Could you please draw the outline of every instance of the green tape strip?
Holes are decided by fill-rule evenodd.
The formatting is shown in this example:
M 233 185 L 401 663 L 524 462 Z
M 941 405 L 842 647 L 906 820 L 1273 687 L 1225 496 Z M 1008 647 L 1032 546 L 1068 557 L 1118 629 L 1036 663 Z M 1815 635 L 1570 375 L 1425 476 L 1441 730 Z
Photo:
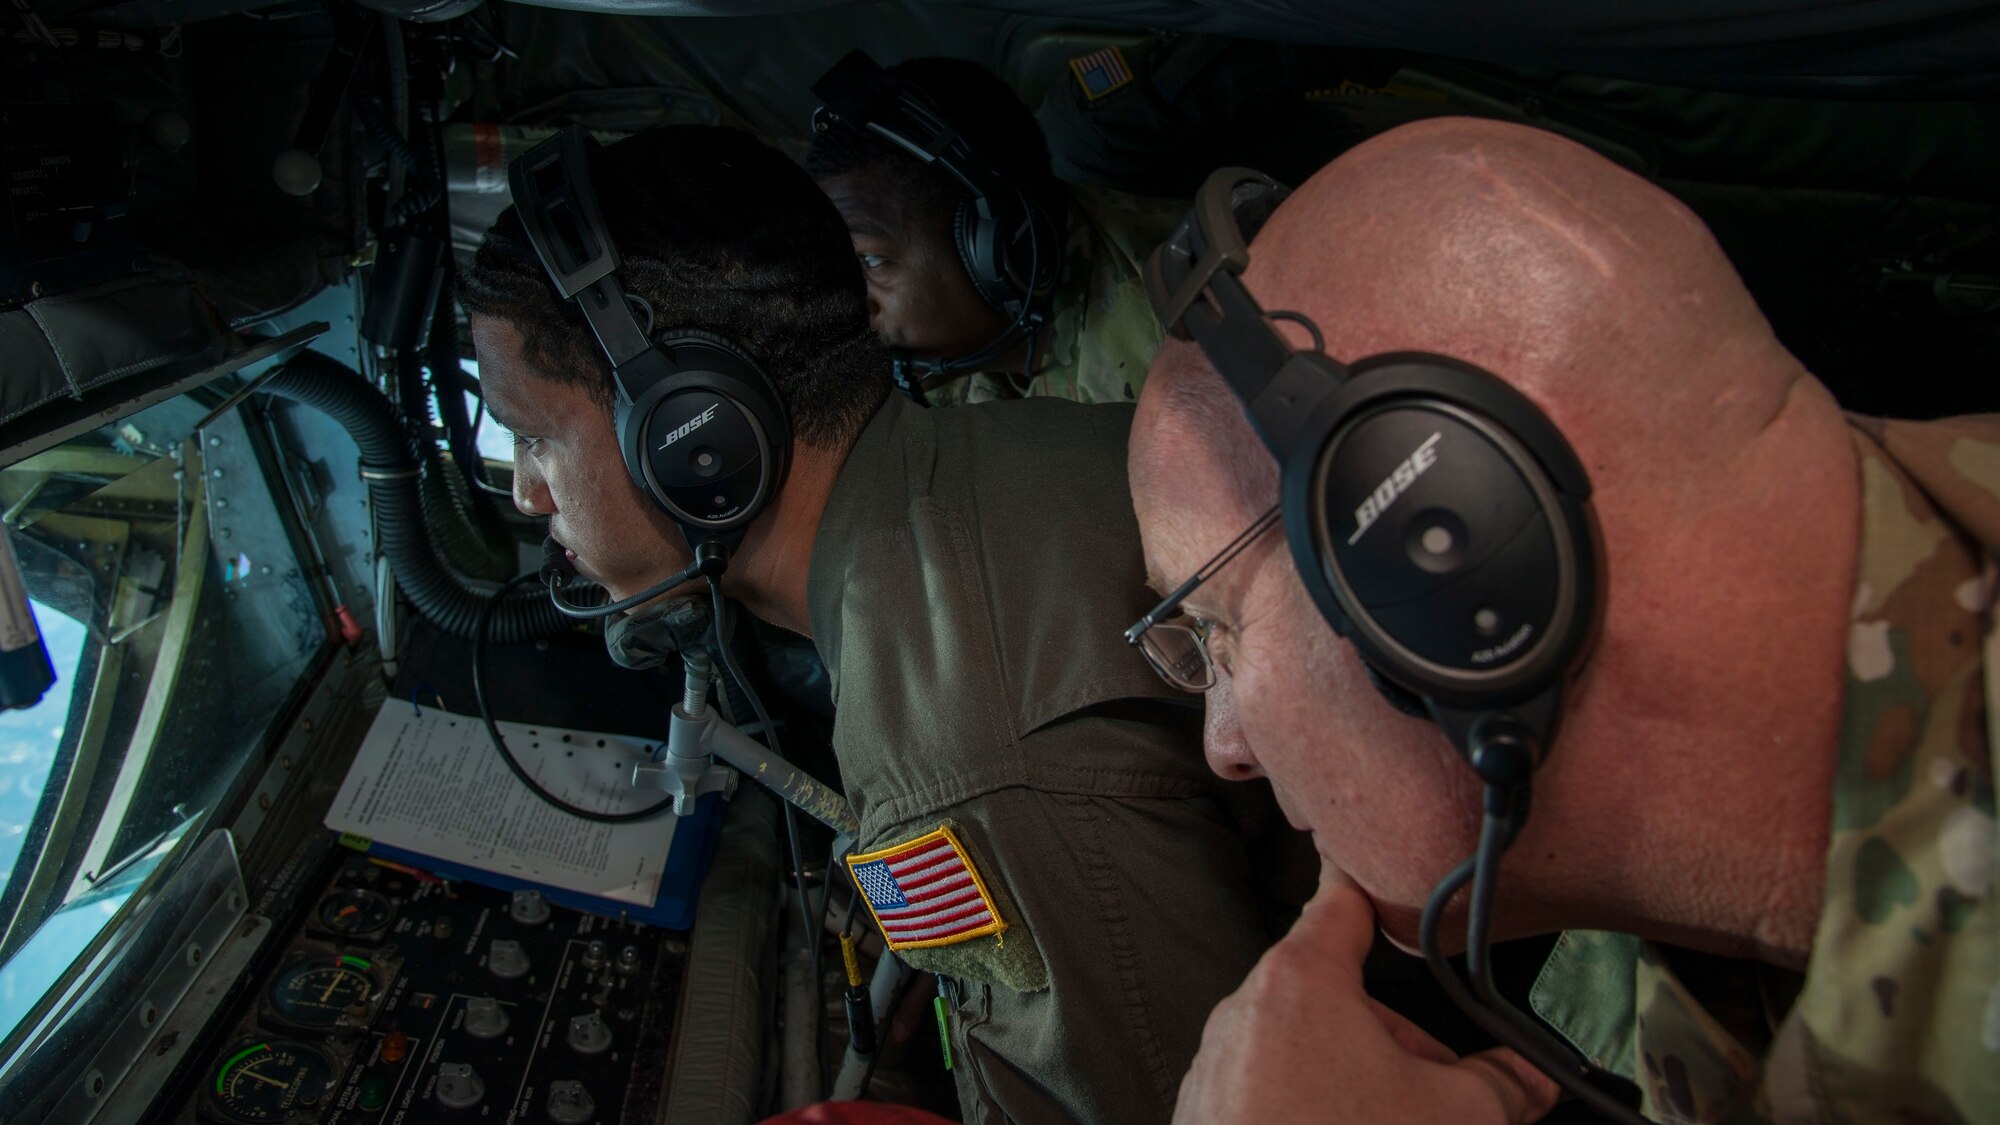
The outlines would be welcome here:
M 215 1086 L 217 1095 L 224 1095 L 224 1080 L 229 1073 L 240 1061 L 253 1054 L 270 1049 L 268 1043 L 259 1043 L 247 1048 L 226 1060 L 217 1076 Z
M 368 851 L 372 845 L 372 840 L 367 837 L 352 833 L 343 832 L 338 835 L 338 844 L 357 851 L 364 852 Z
M 940 1041 L 945 1070 L 950 1071 L 953 1067 L 953 1061 L 947 1019 L 947 1008 L 943 996 L 934 997 L 934 1009 L 939 1027 Z

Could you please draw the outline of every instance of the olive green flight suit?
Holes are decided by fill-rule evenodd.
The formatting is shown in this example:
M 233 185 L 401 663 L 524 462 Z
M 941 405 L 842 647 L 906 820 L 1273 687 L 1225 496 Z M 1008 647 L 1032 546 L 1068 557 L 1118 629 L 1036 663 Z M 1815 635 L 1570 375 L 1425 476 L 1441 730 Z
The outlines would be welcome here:
M 912 966 L 941 974 L 952 1002 L 951 1051 L 966 1122 L 1165 1122 L 1211 1007 L 1237 986 L 1268 943 L 1245 847 L 1201 752 L 1200 710 L 1160 680 L 1120 634 L 1150 606 L 1124 464 L 1132 408 L 1039 399 L 931 411 L 890 396 L 847 458 L 817 532 L 809 578 L 811 634 L 830 671 L 837 710 L 833 747 L 862 831 L 856 853 L 879 851 L 948 827 L 957 837 L 1007 929 L 997 934 L 902 952 Z

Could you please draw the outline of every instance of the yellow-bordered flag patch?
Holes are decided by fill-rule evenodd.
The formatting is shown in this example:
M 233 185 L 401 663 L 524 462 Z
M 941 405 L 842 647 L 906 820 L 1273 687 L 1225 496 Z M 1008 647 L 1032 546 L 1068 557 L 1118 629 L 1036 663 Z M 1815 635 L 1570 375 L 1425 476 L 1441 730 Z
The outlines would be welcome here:
M 1081 57 L 1070 59 L 1070 66 L 1087 99 L 1093 101 L 1118 90 L 1134 81 L 1134 75 L 1120 49 L 1114 45 Z
M 948 945 L 1003 932 L 1006 927 L 977 869 L 950 828 L 942 826 L 907 842 L 847 859 L 848 867 L 892 950 L 911 949 Z

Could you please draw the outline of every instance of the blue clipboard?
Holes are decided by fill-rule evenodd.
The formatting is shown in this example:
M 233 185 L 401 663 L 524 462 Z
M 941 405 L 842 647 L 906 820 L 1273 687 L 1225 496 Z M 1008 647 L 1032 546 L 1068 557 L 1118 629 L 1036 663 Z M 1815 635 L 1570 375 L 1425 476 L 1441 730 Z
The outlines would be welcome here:
M 696 904 L 718 841 L 726 800 L 720 792 L 700 796 L 690 814 L 679 819 L 661 878 L 659 895 L 650 907 L 556 888 L 508 875 L 439 860 L 406 850 L 370 841 L 365 853 L 425 870 L 449 880 L 470 882 L 506 891 L 536 889 L 551 903 L 602 917 L 636 921 L 682 932 L 692 927 Z

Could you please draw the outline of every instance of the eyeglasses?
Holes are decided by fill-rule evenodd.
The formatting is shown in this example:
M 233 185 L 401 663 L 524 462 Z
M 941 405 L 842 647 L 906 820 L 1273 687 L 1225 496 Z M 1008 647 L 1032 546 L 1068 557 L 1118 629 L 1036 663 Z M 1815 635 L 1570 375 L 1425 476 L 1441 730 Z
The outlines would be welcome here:
M 1215 670 L 1206 645 L 1212 627 L 1203 620 L 1184 617 L 1180 604 L 1202 584 L 1279 521 L 1280 508 L 1274 505 L 1155 607 L 1125 632 L 1126 642 L 1140 649 L 1157 673 L 1173 687 L 1193 693 L 1207 692 L 1216 682 Z

